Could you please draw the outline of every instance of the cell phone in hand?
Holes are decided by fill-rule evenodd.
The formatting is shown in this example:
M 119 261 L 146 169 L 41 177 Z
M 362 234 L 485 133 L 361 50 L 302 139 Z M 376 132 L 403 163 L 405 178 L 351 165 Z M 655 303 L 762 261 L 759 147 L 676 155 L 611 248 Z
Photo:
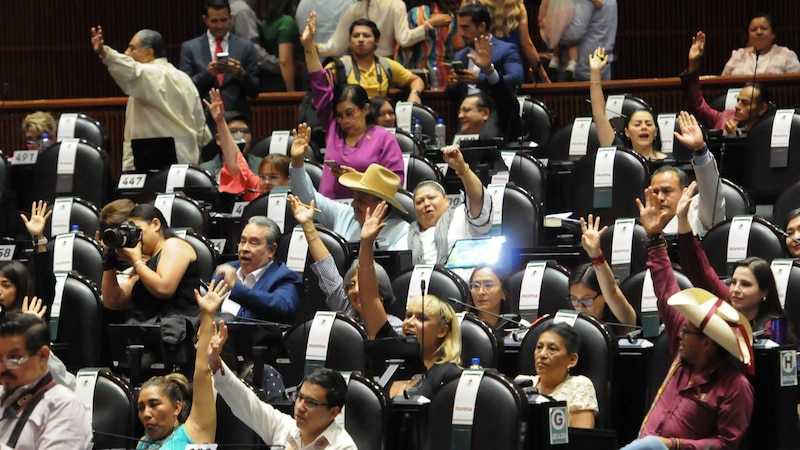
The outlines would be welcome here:
M 457 73 L 465 71 L 463 62 L 455 60 L 456 61 L 451 61 L 450 64 L 453 70 Z
M 218 52 L 220 53 L 216 53 L 217 62 L 226 65 L 228 64 L 228 60 L 229 54 L 226 52 Z
M 327 166 L 332 170 L 337 170 L 337 171 L 341 170 L 341 165 L 335 161 L 333 160 L 325 160 L 323 164 Z

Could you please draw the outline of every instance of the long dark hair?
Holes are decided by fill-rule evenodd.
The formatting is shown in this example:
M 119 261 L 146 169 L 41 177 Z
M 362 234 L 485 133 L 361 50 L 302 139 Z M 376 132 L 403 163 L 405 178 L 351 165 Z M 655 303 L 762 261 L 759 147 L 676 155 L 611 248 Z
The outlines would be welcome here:
M 770 316 L 786 318 L 787 316 L 779 301 L 776 285 L 769 262 L 759 257 L 749 257 L 737 262 L 734 268 L 743 267 L 747 268 L 753 273 L 759 288 L 768 291 L 765 299 L 759 303 L 758 313 L 757 317 L 760 318 Z
M 22 308 L 22 299 L 26 296 L 31 296 L 33 291 L 32 279 L 29 270 L 21 263 L 17 261 L 5 261 L 0 263 L 0 275 L 4 276 L 16 289 L 16 295 L 13 304 L 7 308 L 7 312 L 18 311 Z
M 159 209 L 155 207 L 154 203 L 143 203 L 134 207 L 128 215 L 128 218 L 137 218 L 149 222 L 156 218 L 161 222 L 161 226 L 158 232 L 166 239 L 173 237 L 178 237 L 170 227 L 163 214 Z

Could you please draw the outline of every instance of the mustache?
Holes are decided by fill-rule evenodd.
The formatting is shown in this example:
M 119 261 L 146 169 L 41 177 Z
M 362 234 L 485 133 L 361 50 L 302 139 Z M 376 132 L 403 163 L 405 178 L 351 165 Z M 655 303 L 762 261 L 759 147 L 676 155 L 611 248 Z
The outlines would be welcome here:
M 8 371 L 2 371 L 4 372 L 0 372 L 0 377 L 7 377 L 11 378 L 16 379 L 16 377 L 12 372 Z

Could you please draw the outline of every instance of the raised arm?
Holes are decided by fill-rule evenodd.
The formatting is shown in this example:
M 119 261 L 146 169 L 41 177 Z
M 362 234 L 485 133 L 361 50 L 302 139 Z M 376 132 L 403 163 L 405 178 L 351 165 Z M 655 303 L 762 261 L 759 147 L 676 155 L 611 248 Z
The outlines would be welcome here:
M 703 55 L 706 41 L 706 37 L 703 31 L 699 31 L 692 39 L 692 43 L 688 55 L 688 72 L 698 72 L 700 67 L 700 63 Z
M 374 266 L 374 241 L 386 224 L 382 222 L 388 208 L 387 203 L 383 201 L 376 206 L 374 212 L 367 208 L 367 216 L 361 230 L 361 239 L 358 262 L 357 276 L 359 291 L 359 297 L 362 304 L 361 316 L 369 337 L 374 339 L 379 330 L 387 323 L 388 318 L 379 294 L 377 277 Z
M 212 338 L 216 333 L 215 315 L 224 299 L 230 294 L 226 284 L 222 281 L 217 282 L 212 280 L 205 295 L 200 295 L 199 291 L 195 289 L 195 297 L 201 310 L 201 320 L 199 328 L 193 380 L 194 386 L 193 391 L 192 408 L 185 424 L 187 435 L 196 443 L 210 443 L 215 441 L 215 435 L 217 419 L 216 410 L 216 396 L 213 389 L 207 349 Z
M 603 256 L 600 244 L 601 237 L 607 230 L 606 226 L 600 228 L 600 218 L 589 214 L 588 219 L 580 218 L 582 234 L 581 243 L 587 254 L 592 260 L 603 297 L 614 315 L 621 323 L 635 325 L 636 321 L 636 313 L 616 283 L 612 270 L 608 263 Z
M 210 102 L 204 99 L 203 100 L 216 124 L 217 131 L 221 146 L 224 165 L 228 170 L 232 178 L 238 177 L 240 173 L 238 162 L 238 156 L 240 151 L 229 129 L 224 117 L 225 110 L 221 94 L 217 88 L 212 88 L 209 92 Z
M 292 195 L 288 197 L 293 215 L 303 229 L 308 245 L 309 251 L 314 261 L 317 262 L 330 256 L 330 252 L 319 237 L 313 221 L 315 206 L 314 199 L 307 205 L 303 204 L 296 196 Z
M 469 217 L 475 218 L 479 216 L 482 211 L 484 190 L 481 181 L 464 160 L 459 148 L 455 146 L 447 146 L 442 149 L 444 159 L 448 166 L 454 170 L 456 174 L 461 180 L 464 186 L 469 207 L 468 212 Z
M 310 14 L 305 27 L 300 37 L 300 42 L 304 49 L 305 59 L 307 70 L 309 74 L 319 71 L 323 69 L 317 52 L 317 48 L 314 42 L 314 37 L 316 30 L 316 13 L 315 11 Z M 342 25 L 340 21 L 337 31 Z M 335 35 L 330 38 L 335 39 Z
M 604 147 L 613 145 L 615 138 L 615 133 L 606 112 L 606 104 L 601 82 L 601 72 L 608 62 L 604 48 L 598 47 L 593 54 L 589 55 L 590 79 L 590 95 L 592 114 L 597 131 L 600 145 Z

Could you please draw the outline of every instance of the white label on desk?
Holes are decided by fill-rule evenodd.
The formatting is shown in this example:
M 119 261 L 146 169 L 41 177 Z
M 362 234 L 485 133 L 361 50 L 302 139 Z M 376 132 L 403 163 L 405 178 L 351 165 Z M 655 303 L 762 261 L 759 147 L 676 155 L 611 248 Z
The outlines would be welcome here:
M 729 88 L 726 95 L 724 109 L 727 110 L 734 110 L 738 101 L 738 96 L 742 89 L 743 88 Z
M 16 246 L 12 244 L 5 244 L 0 246 L 0 261 L 9 261 L 13 260 L 14 255 Z
M 59 150 L 57 165 L 57 174 L 74 174 L 75 168 L 75 161 L 77 149 L 78 139 L 68 139 L 61 142 Z
M 408 177 L 408 168 L 411 155 L 407 153 L 404 153 L 400 156 L 402 156 L 403 162 L 403 171 L 404 175 L 403 186 L 402 184 L 403 189 L 407 189 Z
M 482 378 L 484 374 L 484 370 L 475 370 L 465 369 L 462 373 L 457 386 L 454 398 L 453 404 L 452 425 L 459 425 L 472 426 L 473 422 L 476 401 Z
M 516 151 L 501 151 L 501 156 L 505 164 L 508 171 L 510 172 L 512 168 L 513 162 L 516 155 Z
M 477 140 L 479 139 L 479 134 L 456 134 L 455 136 L 454 134 L 452 145 L 459 146 L 462 141 L 466 141 Z
M 587 153 L 589 132 L 592 122 L 592 118 L 584 117 L 579 117 L 574 119 L 573 126 L 570 137 L 569 150 L 569 156 L 583 156 Z
M 538 310 L 540 302 L 541 292 L 541 288 L 544 274 L 546 270 L 547 261 L 532 261 L 527 264 L 524 272 L 520 290 L 519 307 L 519 311 L 528 310 Z
M 56 238 L 54 247 L 53 268 L 54 273 L 61 272 L 70 272 L 73 267 L 73 255 L 74 241 L 76 234 L 72 233 L 58 235 Z
M 250 202 L 248 201 L 239 201 L 234 203 L 232 208 L 231 215 L 234 218 L 241 217 L 245 208 Z
M 635 219 L 632 218 L 616 219 L 612 240 L 612 248 L 611 265 L 626 264 L 630 264 L 632 259 L 633 236 L 635 225 Z
M 224 251 L 225 246 L 227 239 L 223 238 L 213 238 L 209 239 L 213 246 L 215 250 L 218 254 L 222 254 Z
M 506 184 L 489 184 L 486 189 L 492 200 L 492 224 L 497 225 L 502 224 L 502 220 L 503 202 Z
M 160 194 L 155 198 L 154 206 L 163 214 L 167 224 L 171 223 L 171 215 L 175 198 L 175 194 Z
M 793 259 L 785 259 L 781 258 L 779 259 L 774 259 L 771 264 L 771 268 L 776 285 L 778 298 L 782 307 L 785 305 L 786 293 L 787 293 L 789 280 L 791 274 L 793 263 Z
M 285 218 L 287 211 L 286 203 L 288 192 L 284 191 L 275 193 L 275 192 L 269 194 L 267 213 L 267 217 L 273 220 L 278 226 L 282 234 L 284 232 Z
M 70 224 L 71 210 L 73 201 L 73 197 L 61 197 L 55 199 L 52 210 L 51 225 L 51 236 L 67 233 L 70 231 Z
M 173 228 L 172 230 L 175 234 L 178 237 L 185 240 L 188 232 L 188 228 Z
M 62 306 L 63 300 L 63 295 L 68 275 L 66 272 L 55 273 L 55 283 L 54 298 L 53 303 L 50 310 L 51 314 L 51 318 L 56 318 L 60 317 L 60 311 Z
M 569 418 L 566 405 L 548 408 L 549 418 L 549 423 L 550 445 L 554 445 L 567 444 L 569 439 L 568 428 Z
M 208 443 L 206 444 L 187 444 L 184 450 L 217 450 L 218 448 L 218 444 L 212 443 Z
M 609 95 L 607 99 L 606 106 L 606 110 L 608 118 L 610 119 L 623 116 L 622 115 L 625 97 L 624 93 L 623 95 Z
M 490 184 L 495 185 L 501 185 L 505 186 L 508 182 L 511 174 L 507 171 L 500 171 L 491 176 Z
M 189 164 L 172 164 L 169 169 L 166 182 L 165 192 L 170 193 L 175 192 L 175 188 L 183 188 L 185 184 L 186 173 L 189 169 Z
M 290 131 L 286 130 L 278 130 L 272 132 L 270 141 L 269 154 L 277 154 L 286 155 L 290 153 L 287 150 L 290 133 Z
M 56 142 L 60 142 L 67 139 L 71 139 L 75 137 L 75 128 L 78 116 L 78 113 L 63 113 L 59 118 L 57 128 L 57 133 Z
M 413 102 L 397 102 L 395 107 L 396 121 L 396 127 L 408 133 L 412 133 L 412 120 Z
M 118 184 L 118 189 L 139 189 L 143 188 L 146 180 L 147 175 L 139 173 L 131 173 L 127 174 L 121 174 Z
M 562 309 L 557 312 L 553 320 L 553 323 L 564 323 L 572 327 L 574 327 L 579 315 L 579 311 L 573 310 Z
M 307 344 L 306 355 L 306 360 L 326 361 L 330 335 L 336 316 L 336 312 L 332 311 L 318 311 L 315 315 L 310 328 Z
M 797 386 L 797 355 L 795 350 L 785 350 L 780 352 L 781 376 L 781 387 Z
M 440 170 L 443 175 L 446 174 L 449 166 L 448 165 L 446 162 L 437 162 L 435 164 L 439 170 Z
M 301 226 L 297 225 L 292 231 L 292 235 L 288 249 L 286 265 L 290 269 L 296 272 L 302 276 L 304 272 L 307 254 L 308 252 L 308 244 L 306 240 L 305 234 Z
M 13 152 L 13 165 L 30 165 L 35 164 L 38 158 L 39 150 L 18 150 Z
M 517 100 L 519 105 L 519 117 L 522 118 L 524 114 L 524 105 L 527 98 L 524 96 L 517 96 Z
M 415 265 L 410 279 L 409 284 L 406 302 L 406 310 L 411 299 L 422 295 L 421 283 L 424 279 L 426 294 L 430 287 L 430 282 L 431 274 L 434 270 L 434 265 L 417 264 L 419 265 Z
M 672 153 L 674 145 L 674 132 L 675 128 L 676 114 L 672 113 L 666 114 L 658 114 L 657 121 L 659 129 L 659 134 L 661 142 L 661 151 L 665 153 Z
M 445 194 L 449 201 L 449 208 L 454 209 L 459 207 L 463 207 L 465 200 L 465 194 L 462 190 L 457 194 Z
M 616 152 L 616 147 L 603 147 L 598 149 L 596 157 L 594 172 L 594 187 L 613 187 L 613 182 L 614 163 Z
M 648 268 L 645 273 L 641 294 L 641 311 L 646 312 L 657 311 L 657 298 L 655 294 L 653 282 L 650 270 Z
M 781 109 L 776 112 L 773 121 L 770 148 L 788 148 L 793 114 L 794 116 L 794 109 Z
M 729 231 L 727 247 L 727 262 L 735 262 L 747 257 L 748 244 L 750 229 L 752 224 L 753 216 L 735 216 L 731 221 Z

